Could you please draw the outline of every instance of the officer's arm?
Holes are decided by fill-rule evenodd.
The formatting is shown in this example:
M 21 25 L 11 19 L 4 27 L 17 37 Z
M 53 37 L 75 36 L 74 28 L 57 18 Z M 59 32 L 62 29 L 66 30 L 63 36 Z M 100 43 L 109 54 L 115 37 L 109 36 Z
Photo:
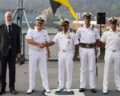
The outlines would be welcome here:
M 105 43 L 106 39 L 105 41 L 105 36 L 103 36 L 98 40 L 96 42 L 96 49 L 97 55 L 96 53 L 97 57 L 96 58 L 98 59 L 101 53 L 100 48 L 104 48 L 105 47 Z
M 54 45 L 56 43 L 53 41 L 49 41 L 51 42 L 47 42 L 45 45 L 48 47 Z
M 73 60 L 76 60 L 79 53 L 79 41 L 77 36 L 75 35 L 73 39 L 73 40 L 75 47 L 75 51 Z
M 100 47 L 100 40 L 98 38 L 96 41 L 96 47 Z
M 37 42 L 32 39 L 26 39 L 27 43 L 35 46 L 42 47 L 42 49 L 45 45 L 45 44 Z
M 75 55 L 76 53 L 78 57 L 79 51 L 79 44 L 78 44 L 76 45 L 75 46 Z
M 95 54 L 96 52 L 96 60 L 98 60 L 98 56 L 99 57 L 101 52 L 100 49 L 101 45 L 100 47 L 100 40 L 98 38 L 96 41 Z
M 100 41 L 100 47 L 105 47 L 105 42 Z
M 107 38 L 106 36 L 106 32 L 105 31 L 100 39 L 100 47 L 105 47 L 106 42 Z
M 76 60 L 79 54 L 79 44 L 75 45 L 75 51 L 74 55 L 73 60 Z

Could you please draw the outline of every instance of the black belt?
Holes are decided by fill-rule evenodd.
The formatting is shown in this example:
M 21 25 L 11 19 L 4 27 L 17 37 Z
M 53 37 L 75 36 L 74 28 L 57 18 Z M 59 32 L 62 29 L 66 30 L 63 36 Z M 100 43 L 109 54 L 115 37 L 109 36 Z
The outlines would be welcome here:
M 85 43 L 80 43 L 80 45 L 79 43 L 80 47 L 85 48 L 94 48 L 95 47 L 95 43 L 89 43 L 91 44 Z

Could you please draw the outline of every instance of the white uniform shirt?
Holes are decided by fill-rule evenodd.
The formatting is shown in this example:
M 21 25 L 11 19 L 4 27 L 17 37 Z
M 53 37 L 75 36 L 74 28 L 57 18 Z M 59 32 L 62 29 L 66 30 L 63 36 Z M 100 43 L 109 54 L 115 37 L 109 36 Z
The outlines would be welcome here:
M 42 43 L 46 43 L 44 42 L 49 41 L 49 39 L 47 31 L 44 29 L 40 31 L 37 30 L 37 28 L 33 29 L 29 29 L 26 36 L 26 39 L 32 39 L 37 42 Z M 41 48 L 37 46 L 29 44 L 29 49 L 38 50 L 42 50 L 46 48 Z
M 87 29 L 84 25 L 83 27 L 79 28 L 76 33 L 78 39 L 80 39 L 80 43 L 89 43 L 87 44 L 92 43 L 96 43 L 96 40 L 100 38 L 99 30 L 98 29 L 91 26 L 88 28 Z
M 100 40 L 106 44 L 105 47 L 107 50 L 120 50 L 120 32 L 118 31 L 113 32 L 110 28 L 110 31 L 104 32 Z
M 56 35 L 53 39 L 54 42 L 57 43 L 60 51 L 64 50 L 67 51 L 73 51 L 74 53 L 74 45 L 79 44 L 78 39 L 77 39 L 75 34 L 71 32 L 68 31 L 65 35 L 63 32 L 61 32 L 56 34 Z

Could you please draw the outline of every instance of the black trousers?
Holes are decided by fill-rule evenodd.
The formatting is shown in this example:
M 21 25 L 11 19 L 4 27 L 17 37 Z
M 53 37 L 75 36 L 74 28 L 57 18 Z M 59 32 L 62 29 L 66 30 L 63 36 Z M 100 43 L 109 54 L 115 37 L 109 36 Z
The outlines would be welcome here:
M 4 90 L 6 87 L 6 78 L 7 66 L 8 64 L 9 74 L 9 88 L 14 88 L 15 86 L 14 87 L 15 83 L 15 72 L 16 68 L 15 67 L 15 62 L 16 64 L 15 59 L 16 59 L 14 55 L 13 57 L 11 50 L 9 50 L 8 56 L 2 56 L 1 60 L 2 68 L 2 89 Z

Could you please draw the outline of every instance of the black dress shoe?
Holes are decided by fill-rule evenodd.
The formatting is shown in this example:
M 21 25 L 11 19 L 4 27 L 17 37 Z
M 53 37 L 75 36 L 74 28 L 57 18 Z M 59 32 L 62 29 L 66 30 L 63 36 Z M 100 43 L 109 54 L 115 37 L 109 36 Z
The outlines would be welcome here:
M 2 93 L 4 92 L 0 91 L 0 95 L 4 94 Z
M 5 94 L 5 90 L 3 88 L 0 92 L 0 95 Z
M 80 87 L 79 92 L 85 92 L 86 89 L 85 88 L 81 88 Z
M 93 93 L 96 93 L 96 89 L 91 89 L 92 94 Z
M 17 91 L 13 88 L 11 88 L 10 91 L 12 94 L 17 94 Z
M 74 91 L 67 91 L 68 94 L 74 94 Z

